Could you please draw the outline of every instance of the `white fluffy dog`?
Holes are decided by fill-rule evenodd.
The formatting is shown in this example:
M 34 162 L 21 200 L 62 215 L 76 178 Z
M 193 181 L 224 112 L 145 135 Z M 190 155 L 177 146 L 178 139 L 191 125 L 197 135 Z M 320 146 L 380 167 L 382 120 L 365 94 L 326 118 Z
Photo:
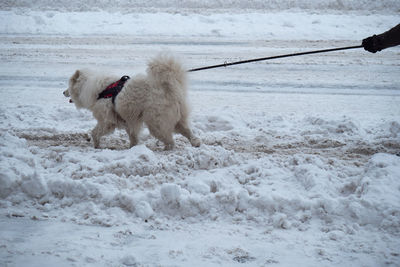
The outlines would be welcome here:
M 63 94 L 70 98 L 77 108 L 85 108 L 91 111 L 97 120 L 97 126 L 91 131 L 95 149 L 99 147 L 101 137 L 111 133 L 117 128 L 126 129 L 130 139 L 130 148 L 138 143 L 138 135 L 144 122 L 146 124 L 151 134 L 165 144 L 165 151 L 174 148 L 173 132 L 178 132 L 187 138 L 194 147 L 200 146 L 200 140 L 193 135 L 188 125 L 188 107 L 186 99 L 186 72 L 174 57 L 167 55 L 160 55 L 149 62 L 146 75 L 139 75 L 127 80 L 115 98 L 99 98 L 100 94 L 111 84 L 119 80 L 116 76 L 97 74 L 88 70 L 77 70 L 69 80 L 69 87 Z

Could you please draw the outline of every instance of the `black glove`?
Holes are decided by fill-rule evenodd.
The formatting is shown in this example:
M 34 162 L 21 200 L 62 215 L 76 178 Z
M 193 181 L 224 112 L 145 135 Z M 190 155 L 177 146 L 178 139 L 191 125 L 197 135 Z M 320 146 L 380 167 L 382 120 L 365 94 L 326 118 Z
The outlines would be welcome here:
M 375 53 L 382 50 L 382 46 L 380 38 L 376 35 L 374 35 L 372 36 L 367 38 L 362 41 L 362 45 L 366 51 L 368 51 L 372 53 Z

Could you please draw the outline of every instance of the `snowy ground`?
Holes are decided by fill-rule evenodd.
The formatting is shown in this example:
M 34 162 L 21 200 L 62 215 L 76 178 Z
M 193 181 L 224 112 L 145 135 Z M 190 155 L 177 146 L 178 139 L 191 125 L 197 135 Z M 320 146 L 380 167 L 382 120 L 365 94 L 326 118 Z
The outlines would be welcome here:
M 81 13 L 21 9 L 1 11 L 0 36 L 0 118 L 0 266 L 387 266 L 400 266 L 400 157 L 394 155 L 400 152 L 400 48 L 392 48 L 374 55 L 359 49 L 235 66 L 190 74 L 190 98 L 193 130 L 203 141 L 201 148 L 194 148 L 181 136 L 175 135 L 177 149 L 166 152 L 144 129 L 139 146 L 129 149 L 126 133 L 118 131 L 103 140 L 101 149 L 94 149 L 86 137 L 96 123 L 89 112 L 77 110 L 61 95 L 73 70 L 84 67 L 107 69 L 119 75 L 144 72 L 146 61 L 160 51 L 169 50 L 180 56 L 188 68 L 258 57 L 359 44 L 364 37 L 383 31 L 398 23 L 398 16 L 386 11 L 378 15 L 332 11 L 316 14 L 288 11 L 256 13 L 217 13 L 205 14 L 143 13 L 127 14 L 96 12 Z

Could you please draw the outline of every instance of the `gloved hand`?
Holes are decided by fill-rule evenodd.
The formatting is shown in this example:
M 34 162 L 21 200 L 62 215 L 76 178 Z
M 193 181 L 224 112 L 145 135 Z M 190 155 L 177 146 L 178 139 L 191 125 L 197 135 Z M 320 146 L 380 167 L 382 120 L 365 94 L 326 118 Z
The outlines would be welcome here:
M 379 36 L 375 35 L 372 36 L 367 38 L 362 41 L 362 45 L 366 51 L 368 51 L 372 53 L 375 53 L 382 50 L 382 45 Z

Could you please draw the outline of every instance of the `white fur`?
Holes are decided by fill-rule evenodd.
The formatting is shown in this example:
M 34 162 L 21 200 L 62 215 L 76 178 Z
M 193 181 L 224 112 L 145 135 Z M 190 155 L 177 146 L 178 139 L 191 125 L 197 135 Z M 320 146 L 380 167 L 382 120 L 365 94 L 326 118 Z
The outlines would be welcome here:
M 99 147 L 101 137 L 112 132 L 117 128 L 125 128 L 129 136 L 131 147 L 138 143 L 138 135 L 144 122 L 149 129 L 150 133 L 165 144 L 165 150 L 174 148 L 173 132 L 177 132 L 187 137 L 193 146 L 200 146 L 200 140 L 193 135 L 188 125 L 188 107 L 186 101 L 186 72 L 175 58 L 167 55 L 160 55 L 149 62 L 146 75 L 138 75 L 127 81 L 113 104 L 111 98 L 103 99 L 97 99 L 99 94 L 110 84 L 117 81 L 120 77 L 94 73 L 88 70 L 77 70 L 69 81 L 69 88 L 64 92 L 65 96 L 70 97 L 77 108 L 83 108 L 91 110 L 98 123 L 92 131 L 94 147 Z

